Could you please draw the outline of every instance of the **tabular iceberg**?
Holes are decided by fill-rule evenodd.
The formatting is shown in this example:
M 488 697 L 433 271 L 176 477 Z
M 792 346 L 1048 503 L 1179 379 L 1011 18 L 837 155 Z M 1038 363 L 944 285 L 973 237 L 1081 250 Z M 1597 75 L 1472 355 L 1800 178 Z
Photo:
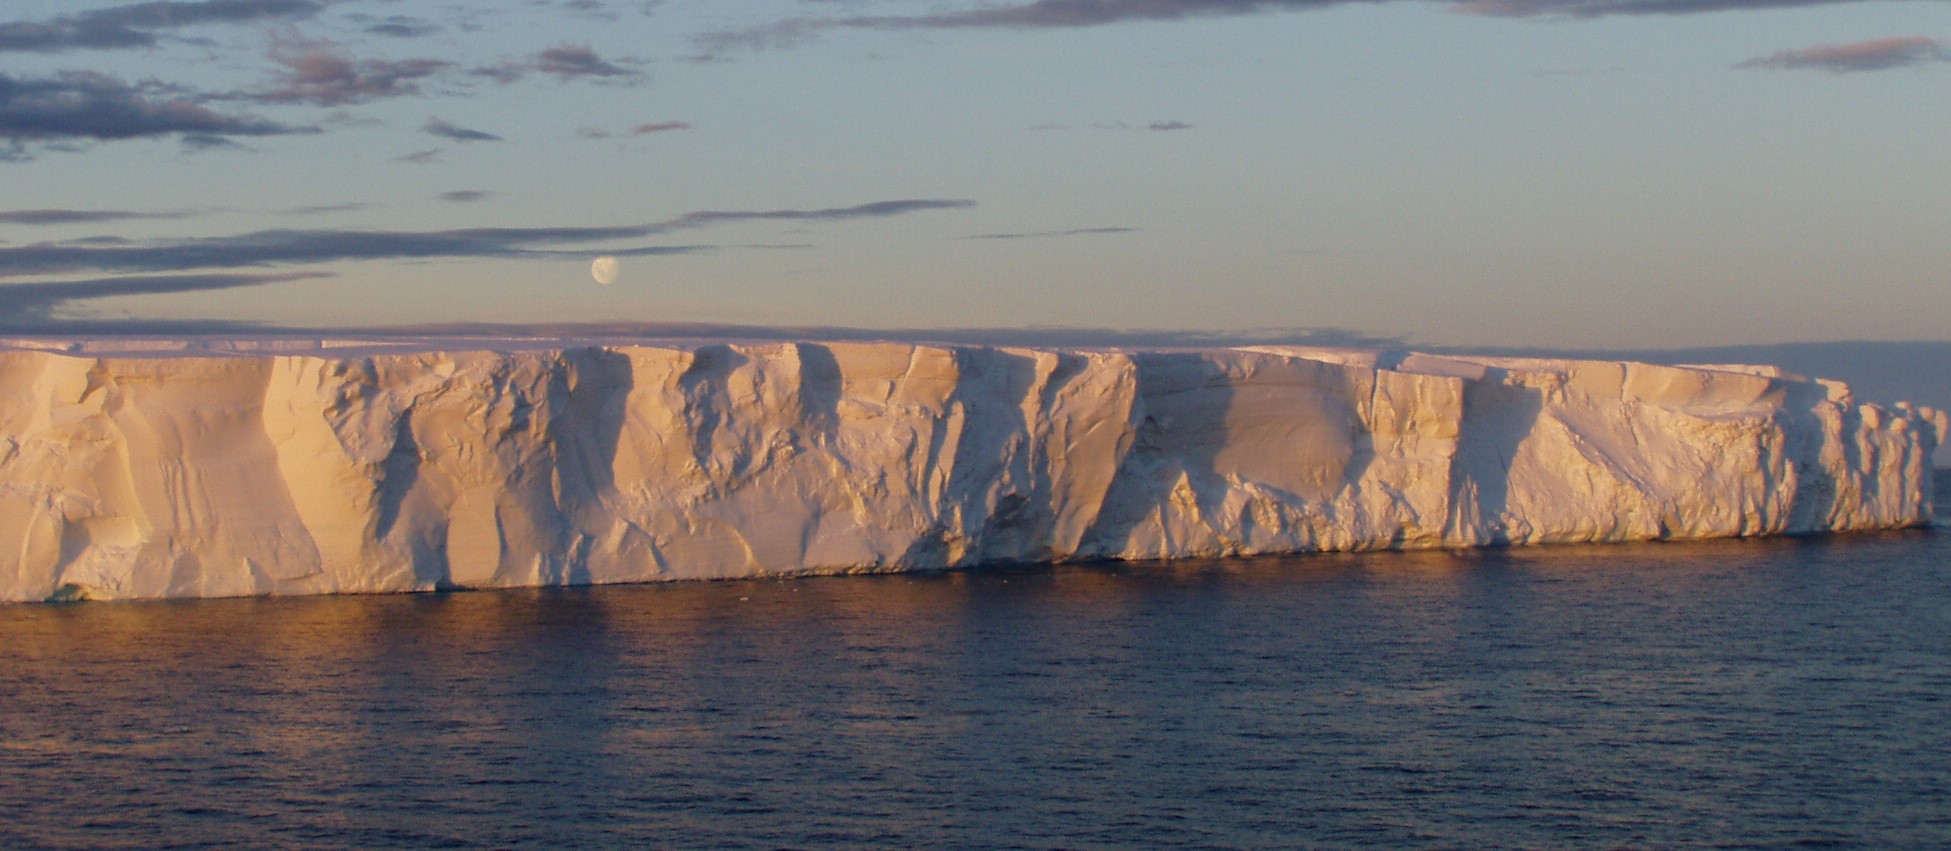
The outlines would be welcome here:
M 11 342 L 0 355 L 0 601 L 376 592 L 951 568 L 986 562 L 1144 559 L 1368 549 L 1739 536 L 1902 527 L 1932 522 L 1930 454 L 1951 426 L 1931 408 L 1856 404 L 1845 386 L 1751 366 L 1682 367 L 1281 347 L 1154 351 L 1021 349 L 879 343 L 485 342 Z

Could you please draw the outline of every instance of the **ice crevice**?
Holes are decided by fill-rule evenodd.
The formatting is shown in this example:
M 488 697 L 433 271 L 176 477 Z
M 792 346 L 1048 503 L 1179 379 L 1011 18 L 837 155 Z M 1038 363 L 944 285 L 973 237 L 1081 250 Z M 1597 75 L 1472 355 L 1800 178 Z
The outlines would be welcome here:
M 1747 365 L 1686 366 L 1283 347 L 1186 350 L 1032 349 L 861 342 L 497 341 L 56 342 L 0 339 L 0 601 L 380 592 L 955 568 L 983 564 L 1788 534 L 1905 527 L 1932 523 L 1930 455 L 1951 427 L 1930 407 L 1860 405 L 1844 385 Z

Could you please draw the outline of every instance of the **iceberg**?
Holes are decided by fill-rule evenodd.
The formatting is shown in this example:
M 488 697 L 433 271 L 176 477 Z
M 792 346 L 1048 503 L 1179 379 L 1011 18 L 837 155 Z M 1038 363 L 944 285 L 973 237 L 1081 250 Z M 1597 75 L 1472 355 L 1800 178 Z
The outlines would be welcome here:
M 1306 552 L 1778 535 L 1906 527 L 1933 522 L 1931 453 L 1951 429 L 1943 412 L 1920 406 L 1859 404 L 1846 386 L 1765 367 L 1439 356 L 1407 352 L 1280 347 L 1157 350 L 1008 348 L 887 342 L 754 342 L 651 340 L 11 340 L 0 341 L 0 601 L 391 592 L 959 568 L 986 563 L 1164 559 Z

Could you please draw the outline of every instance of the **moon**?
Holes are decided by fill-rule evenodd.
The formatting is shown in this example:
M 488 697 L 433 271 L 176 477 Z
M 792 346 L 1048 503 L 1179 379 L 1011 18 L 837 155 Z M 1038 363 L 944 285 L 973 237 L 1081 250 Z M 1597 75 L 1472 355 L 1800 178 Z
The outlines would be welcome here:
M 604 285 L 612 284 L 617 278 L 619 273 L 619 263 L 616 257 L 607 255 L 596 258 L 591 264 L 590 273 L 593 279 L 598 283 Z

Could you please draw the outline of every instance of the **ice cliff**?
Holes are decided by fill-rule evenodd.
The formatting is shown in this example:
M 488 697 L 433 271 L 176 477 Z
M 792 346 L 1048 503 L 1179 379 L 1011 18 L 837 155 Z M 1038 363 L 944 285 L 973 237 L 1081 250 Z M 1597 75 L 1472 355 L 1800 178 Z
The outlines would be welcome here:
M 1403 353 L 1280 348 L 1180 351 L 1042 350 L 873 343 L 351 344 L 66 343 L 0 342 L 0 599 L 133 598 L 370 592 L 945 568 L 986 562 L 1141 559 L 1340 550 L 1761 535 L 1912 526 L 1932 521 L 1930 453 L 1948 430 L 1943 412 L 1855 403 L 1846 387 L 1761 367 L 1456 358 Z

